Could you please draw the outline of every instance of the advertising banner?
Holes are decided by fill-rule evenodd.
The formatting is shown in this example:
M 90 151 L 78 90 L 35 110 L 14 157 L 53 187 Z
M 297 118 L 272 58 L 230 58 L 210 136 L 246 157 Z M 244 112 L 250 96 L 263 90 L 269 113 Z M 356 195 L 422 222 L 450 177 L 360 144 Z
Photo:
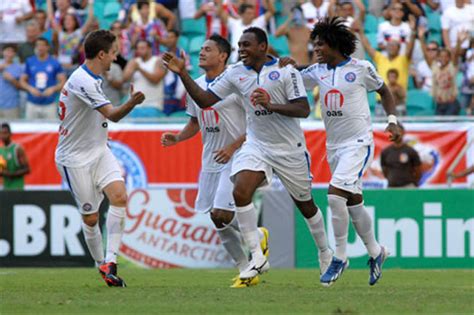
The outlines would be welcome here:
M 387 246 L 391 254 L 385 266 L 401 268 L 474 268 L 474 193 L 470 190 L 454 190 L 368 190 L 364 192 L 365 205 L 374 221 L 375 235 L 380 244 Z M 296 215 L 296 267 L 304 268 L 317 266 L 317 254 L 315 246 L 304 220 L 297 210 Z M 367 268 L 368 257 L 365 247 L 350 225 L 347 251 L 351 268 Z M 335 248 L 331 219 L 331 213 L 328 209 L 326 191 L 320 190 L 313 190 L 313 196 L 323 213 L 325 220 L 331 247 Z
M 121 164 L 129 189 L 157 187 L 196 187 L 201 161 L 202 147 L 200 137 L 196 136 L 181 144 L 167 148 L 161 147 L 160 138 L 164 132 L 178 132 L 184 125 L 162 124 L 110 124 L 110 147 Z M 425 170 L 421 183 L 424 188 L 446 186 L 446 171 L 464 145 L 474 138 L 474 123 L 406 123 L 405 127 L 407 131 L 406 138 L 420 154 Z M 27 188 L 60 188 L 62 184 L 54 163 L 54 153 L 57 142 L 57 124 L 28 124 L 16 123 L 11 125 L 14 135 L 13 140 L 23 145 L 29 159 L 32 172 L 26 178 Z M 313 186 L 318 187 L 325 187 L 330 179 L 329 167 L 326 161 L 325 136 L 324 128 L 321 122 L 305 122 L 302 125 L 305 132 L 308 150 L 311 155 L 311 168 L 313 175 Z M 386 183 L 381 174 L 379 159 L 380 153 L 389 143 L 387 134 L 383 132 L 385 124 L 374 124 L 375 152 L 374 163 L 366 174 L 365 187 L 378 188 L 386 187 Z M 459 171 L 474 163 L 474 144 L 455 170 Z M 474 184 L 474 175 L 468 178 L 455 179 L 454 185 L 458 187 L 467 187 L 469 182 Z
M 81 218 L 71 194 L 67 191 L 32 191 L 28 192 L 18 191 L 0 191 L 0 267 L 66 267 L 93 266 L 93 261 L 89 253 L 81 231 Z
M 142 266 L 152 268 L 174 268 L 178 267 L 195 268 L 229 268 L 233 266 L 232 260 L 223 247 L 209 215 L 194 212 L 194 203 L 197 193 L 196 189 L 136 189 L 129 196 L 129 203 L 127 211 L 125 230 L 121 247 L 121 253 L 128 259 Z

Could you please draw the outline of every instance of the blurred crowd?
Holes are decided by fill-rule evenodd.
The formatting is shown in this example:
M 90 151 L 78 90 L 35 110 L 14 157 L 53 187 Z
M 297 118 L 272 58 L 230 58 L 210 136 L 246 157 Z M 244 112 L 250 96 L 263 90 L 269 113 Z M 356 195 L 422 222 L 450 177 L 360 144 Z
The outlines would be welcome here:
M 184 88 L 177 75 L 167 71 L 162 65 L 161 54 L 167 51 L 186 56 L 191 74 L 196 77 L 201 74 L 198 65 L 200 47 L 205 39 L 214 33 L 227 37 L 233 48 L 231 62 L 238 61 L 237 42 L 244 29 L 250 26 L 259 26 L 268 32 L 271 47 L 270 54 L 290 56 L 303 66 L 314 62 L 309 34 L 316 21 L 327 16 L 340 16 L 359 38 L 359 44 L 353 57 L 372 60 L 396 98 L 398 115 L 473 115 L 474 104 L 474 7 L 469 0 L 429 0 L 421 1 L 399 0 L 310 0 L 306 1 L 258 0 L 149 0 L 9 0 L 0 2 L 0 45 L 2 58 L 0 62 L 0 119 L 57 119 L 57 99 L 65 80 L 85 60 L 81 43 L 88 32 L 101 28 L 110 29 L 118 38 L 118 57 L 109 72 L 103 74 L 104 91 L 115 106 L 119 104 L 127 97 L 130 84 L 145 93 L 146 102 L 131 113 L 132 117 L 184 116 Z M 385 114 L 374 95 L 369 95 L 371 110 L 376 117 Z M 319 96 L 317 89 L 311 93 L 312 103 L 317 104 Z M 320 111 L 314 106 L 314 117 L 318 117 Z

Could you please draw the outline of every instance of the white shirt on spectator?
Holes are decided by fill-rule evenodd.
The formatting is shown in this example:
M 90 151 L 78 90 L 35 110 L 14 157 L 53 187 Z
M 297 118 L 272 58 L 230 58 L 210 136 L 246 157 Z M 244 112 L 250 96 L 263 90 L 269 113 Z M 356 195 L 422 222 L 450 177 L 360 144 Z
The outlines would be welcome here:
M 142 75 L 139 71 L 135 71 L 132 78 L 132 82 L 136 91 L 141 91 L 145 96 L 145 100 L 143 103 L 142 107 L 153 107 L 163 110 L 164 92 L 164 83 L 162 79 L 158 84 L 151 83 L 144 75 Z M 156 64 L 160 61 L 158 56 L 153 56 L 145 62 L 142 58 L 137 58 L 136 60 L 140 67 L 147 72 L 151 73 L 155 71 Z
M 432 83 L 432 74 L 431 67 L 427 64 L 428 63 L 424 60 L 417 64 L 416 70 L 417 74 L 417 81 L 422 81 L 422 90 L 429 92 L 431 95 Z
M 442 14 L 447 8 L 454 6 L 455 6 L 455 0 L 436 0 L 432 1 L 435 3 L 439 3 L 440 5 L 439 10 Z
M 391 40 L 398 40 L 401 44 L 400 50 L 400 54 L 405 54 L 406 44 L 409 39 L 411 34 L 411 30 L 409 25 L 406 21 L 397 26 L 391 24 L 390 21 L 386 21 L 379 24 L 377 34 L 377 43 L 380 44 L 387 45 L 387 42 Z
M 459 32 L 463 30 L 474 31 L 474 5 L 464 5 L 463 9 L 455 6 L 450 7 L 444 11 L 441 17 L 441 25 L 443 30 L 449 30 L 449 35 L 450 45 L 453 49 L 456 45 L 458 31 Z M 469 40 L 462 43 L 462 48 L 468 48 Z
M 244 30 L 250 27 L 258 27 L 265 30 L 266 24 L 265 15 L 261 15 L 256 18 L 248 25 L 244 25 L 242 19 L 237 19 L 229 16 L 228 21 L 228 26 L 231 37 L 231 41 L 232 51 L 230 58 L 230 62 L 233 63 L 237 62 L 238 58 L 238 42 Z
M 315 23 L 316 23 L 321 19 L 327 16 L 328 14 L 329 7 L 329 3 L 328 1 L 324 1 L 320 7 L 318 9 L 310 0 L 302 5 L 301 6 L 303 13 L 303 15 L 306 21 L 306 25 L 309 29 L 313 29 Z
M 18 24 L 16 23 L 15 19 L 24 15 L 32 11 L 32 8 L 30 4 L 29 0 L 0 0 L 0 43 L 21 43 L 26 42 L 26 26 L 25 22 Z

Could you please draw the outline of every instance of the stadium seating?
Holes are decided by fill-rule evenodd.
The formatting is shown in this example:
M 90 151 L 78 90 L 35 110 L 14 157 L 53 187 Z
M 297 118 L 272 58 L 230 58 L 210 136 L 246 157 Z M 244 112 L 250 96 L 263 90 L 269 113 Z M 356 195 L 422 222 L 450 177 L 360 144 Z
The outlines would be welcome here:
M 441 32 L 441 18 L 440 14 L 436 12 L 431 12 L 433 13 L 427 13 L 428 27 L 428 28 L 430 31 Z
M 407 112 L 409 116 L 427 116 L 434 115 L 434 104 L 432 96 L 427 92 L 422 90 L 412 89 L 413 90 L 408 90 L 407 95 Z
M 128 117 L 133 118 L 151 118 L 162 117 L 166 117 L 166 116 L 163 112 L 156 108 L 152 107 L 137 107 L 132 110 L 128 116 Z
M 202 45 L 206 39 L 204 35 L 197 35 L 199 36 L 192 37 L 189 42 L 188 51 L 189 54 L 199 54 L 199 53 L 201 49 Z
M 206 27 L 204 18 L 203 18 L 195 20 L 196 19 L 183 19 L 181 22 L 181 29 L 183 34 L 187 36 L 191 36 L 204 35 L 206 34 Z
M 365 18 L 364 27 L 365 32 L 368 33 L 375 33 L 377 32 L 378 24 L 378 18 L 375 16 L 371 14 L 367 14 Z
M 280 56 L 288 56 L 289 54 L 289 49 L 288 42 L 286 36 L 275 37 L 274 35 L 269 35 L 269 40 L 270 44 L 277 52 Z

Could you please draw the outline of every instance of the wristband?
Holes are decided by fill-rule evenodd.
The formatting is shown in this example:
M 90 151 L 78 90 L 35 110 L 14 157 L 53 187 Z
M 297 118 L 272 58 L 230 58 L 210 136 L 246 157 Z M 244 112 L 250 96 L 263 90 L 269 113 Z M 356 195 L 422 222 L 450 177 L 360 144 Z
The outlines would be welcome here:
M 388 115 L 388 123 L 391 124 L 389 123 L 397 124 L 397 117 L 395 115 L 391 114 L 392 115 Z

